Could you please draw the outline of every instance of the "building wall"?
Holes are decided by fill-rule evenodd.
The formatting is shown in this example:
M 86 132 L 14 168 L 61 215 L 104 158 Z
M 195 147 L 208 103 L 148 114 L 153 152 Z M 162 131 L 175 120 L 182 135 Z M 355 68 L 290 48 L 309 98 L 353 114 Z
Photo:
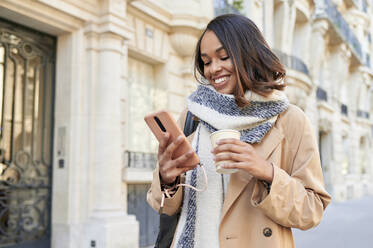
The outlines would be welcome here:
M 139 247 L 139 224 L 135 217 L 127 214 L 127 184 L 150 183 L 150 168 L 145 170 L 127 169 L 124 159 L 126 151 L 155 152 L 155 141 L 142 121 L 143 115 L 161 108 L 169 109 L 175 118 L 185 106 L 185 96 L 195 88 L 191 70 L 191 57 L 195 44 L 202 29 L 213 16 L 212 2 L 195 0 L 185 2 L 112 0 L 67 0 L 55 1 L 37 0 L 33 1 L 13 0 L 6 0 L 0 2 L 0 17 L 57 37 L 57 52 L 55 106 L 55 147 L 59 147 L 65 151 L 54 151 L 53 170 L 52 216 L 52 247 Z M 138 136 L 146 132 L 148 145 L 143 145 Z M 58 161 L 64 161 L 64 168 L 58 168 Z
M 372 66 L 370 59 L 372 52 L 372 6 L 370 1 L 339 1 L 317 0 L 313 1 L 303 0 L 272 0 L 268 1 L 258 0 L 246 1 L 244 13 L 258 23 L 266 38 L 282 60 L 286 67 L 287 75 L 286 81 L 288 85 L 286 92 L 291 102 L 301 107 L 310 119 L 314 126 L 315 134 L 319 141 L 322 163 L 326 184 L 329 191 L 333 196 L 333 201 L 343 201 L 369 194 L 373 194 L 372 171 L 373 165 L 371 161 L 372 145 Z M 257 15 L 270 6 L 271 10 L 265 10 L 266 15 L 264 18 Z

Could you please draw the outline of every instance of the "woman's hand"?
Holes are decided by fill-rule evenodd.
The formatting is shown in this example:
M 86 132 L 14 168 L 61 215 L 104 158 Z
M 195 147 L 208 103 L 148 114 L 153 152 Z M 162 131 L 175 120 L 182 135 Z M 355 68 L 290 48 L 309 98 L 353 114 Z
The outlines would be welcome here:
M 181 135 L 176 138 L 174 142 L 169 143 L 169 135 L 166 131 L 163 138 L 160 141 L 158 149 L 158 153 L 159 171 L 161 178 L 161 182 L 166 184 L 170 184 L 174 182 L 178 176 L 187 171 L 195 168 L 198 165 L 188 166 L 186 167 L 181 164 L 185 163 L 191 156 L 195 152 L 192 150 L 187 153 L 182 155 L 177 158 L 172 159 L 174 151 L 184 142 L 187 142 L 183 136 Z
M 266 181 L 272 184 L 273 176 L 273 168 L 272 164 L 259 156 L 255 150 L 252 145 L 249 144 L 236 139 L 223 139 L 217 142 L 218 146 L 214 149 L 212 151 L 215 157 L 214 158 L 215 162 L 226 160 L 232 160 L 232 162 L 223 163 L 221 167 L 229 169 L 241 169 L 246 171 L 258 179 Z

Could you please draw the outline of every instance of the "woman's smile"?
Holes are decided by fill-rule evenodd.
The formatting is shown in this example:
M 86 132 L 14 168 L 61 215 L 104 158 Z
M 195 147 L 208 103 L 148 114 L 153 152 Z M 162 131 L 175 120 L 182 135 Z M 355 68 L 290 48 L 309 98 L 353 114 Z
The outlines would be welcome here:
M 219 76 L 221 77 L 217 77 L 212 80 L 213 82 L 212 81 L 212 86 L 219 92 L 223 92 L 225 87 L 227 87 L 228 84 L 229 86 L 229 81 L 231 77 L 229 76 Z

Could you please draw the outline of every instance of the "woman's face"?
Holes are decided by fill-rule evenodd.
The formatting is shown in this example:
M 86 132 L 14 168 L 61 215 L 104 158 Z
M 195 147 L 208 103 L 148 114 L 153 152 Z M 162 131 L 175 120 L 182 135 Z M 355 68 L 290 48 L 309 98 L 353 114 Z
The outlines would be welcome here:
M 201 57 L 204 64 L 204 76 L 216 90 L 220 93 L 229 94 L 233 94 L 237 81 L 234 71 L 234 69 L 231 58 L 228 55 L 227 51 L 223 47 L 221 43 L 213 31 L 207 31 L 202 38 L 200 47 Z

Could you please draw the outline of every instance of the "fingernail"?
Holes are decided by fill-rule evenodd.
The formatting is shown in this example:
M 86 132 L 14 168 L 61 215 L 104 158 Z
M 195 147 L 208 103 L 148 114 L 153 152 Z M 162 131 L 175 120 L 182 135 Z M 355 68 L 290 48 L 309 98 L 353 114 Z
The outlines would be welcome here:
M 177 141 L 181 141 L 183 138 L 184 137 L 180 135 L 179 137 L 178 135 Z

